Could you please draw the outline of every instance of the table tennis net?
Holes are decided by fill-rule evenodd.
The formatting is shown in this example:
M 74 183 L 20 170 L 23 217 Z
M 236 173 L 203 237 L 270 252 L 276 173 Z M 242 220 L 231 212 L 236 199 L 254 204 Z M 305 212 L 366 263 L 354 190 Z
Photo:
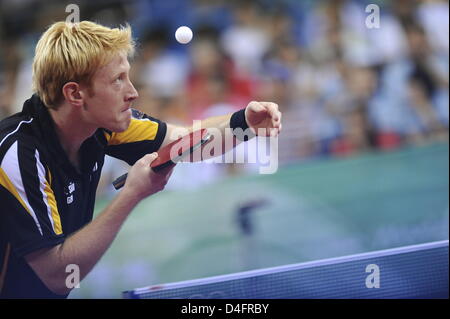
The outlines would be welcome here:
M 197 299 L 294 299 L 333 298 L 448 298 L 448 240 L 335 258 L 244 272 L 232 274 L 139 288 L 123 292 L 123 298 L 154 299 Z

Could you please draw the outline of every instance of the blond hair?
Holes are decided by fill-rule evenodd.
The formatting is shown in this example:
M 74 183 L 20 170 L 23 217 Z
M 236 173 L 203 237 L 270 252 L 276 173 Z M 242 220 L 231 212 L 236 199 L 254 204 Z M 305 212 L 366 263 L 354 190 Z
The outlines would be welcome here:
M 134 54 L 135 45 L 131 33 L 131 29 L 129 25 L 119 28 L 110 28 L 88 21 L 83 21 L 75 24 L 63 22 L 54 23 L 41 37 L 37 44 L 33 64 L 33 88 L 47 107 L 56 109 L 63 100 L 62 88 L 68 82 L 83 83 L 89 85 L 96 70 L 109 62 L 114 55 L 123 52 L 130 56 Z

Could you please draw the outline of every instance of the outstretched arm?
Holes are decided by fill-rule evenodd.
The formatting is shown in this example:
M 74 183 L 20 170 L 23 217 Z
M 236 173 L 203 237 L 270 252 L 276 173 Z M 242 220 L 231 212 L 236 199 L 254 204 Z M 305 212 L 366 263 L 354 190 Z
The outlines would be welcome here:
M 126 183 L 123 189 L 102 213 L 90 223 L 66 239 L 63 243 L 53 247 L 37 251 L 25 256 L 27 262 L 47 287 L 53 292 L 60 295 L 67 295 L 71 289 L 67 287 L 66 282 L 67 275 L 66 270 L 67 265 L 74 264 L 80 268 L 80 281 L 88 274 L 106 251 L 116 236 L 122 225 L 132 210 L 140 200 L 162 190 L 166 184 L 171 174 L 173 168 L 168 168 L 156 174 L 150 168 L 150 164 L 158 155 L 154 153 L 145 156 L 137 162 L 131 169 Z M 145 175 L 149 178 L 141 178 Z
M 220 150 L 209 154 L 202 154 L 202 160 L 222 155 L 245 139 L 246 140 L 256 136 L 278 136 L 282 128 L 281 121 L 282 115 L 276 103 L 268 102 L 258 102 L 254 101 L 249 103 L 245 109 L 237 112 L 219 116 L 211 117 L 200 121 L 188 127 L 183 127 L 167 124 L 167 132 L 162 147 L 176 140 L 183 135 L 183 132 L 191 132 L 198 129 L 205 128 L 216 131 L 209 143 L 220 143 L 221 147 L 213 148 L 213 150 Z M 193 161 L 200 159 L 194 156 Z M 239 137 L 243 129 L 243 136 Z M 227 144 L 226 141 L 233 141 Z M 218 136 L 220 140 L 215 140 Z

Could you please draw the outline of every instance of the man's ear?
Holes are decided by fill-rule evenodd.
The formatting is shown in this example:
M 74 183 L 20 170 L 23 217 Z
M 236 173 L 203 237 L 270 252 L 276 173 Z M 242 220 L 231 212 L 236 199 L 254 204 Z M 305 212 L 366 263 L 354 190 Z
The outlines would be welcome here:
M 82 93 L 80 91 L 81 89 L 79 84 L 75 82 L 68 82 L 63 86 L 62 91 L 63 94 L 66 101 L 70 104 L 81 107 L 84 104 L 83 99 Z

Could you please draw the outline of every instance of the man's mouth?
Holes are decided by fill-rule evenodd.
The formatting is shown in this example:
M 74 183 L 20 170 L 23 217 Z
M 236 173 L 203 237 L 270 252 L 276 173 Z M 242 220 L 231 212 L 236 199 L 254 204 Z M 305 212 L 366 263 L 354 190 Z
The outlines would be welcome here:
M 131 107 L 131 105 L 127 105 L 129 106 L 125 106 L 121 111 L 122 112 L 124 112 L 128 111 Z

